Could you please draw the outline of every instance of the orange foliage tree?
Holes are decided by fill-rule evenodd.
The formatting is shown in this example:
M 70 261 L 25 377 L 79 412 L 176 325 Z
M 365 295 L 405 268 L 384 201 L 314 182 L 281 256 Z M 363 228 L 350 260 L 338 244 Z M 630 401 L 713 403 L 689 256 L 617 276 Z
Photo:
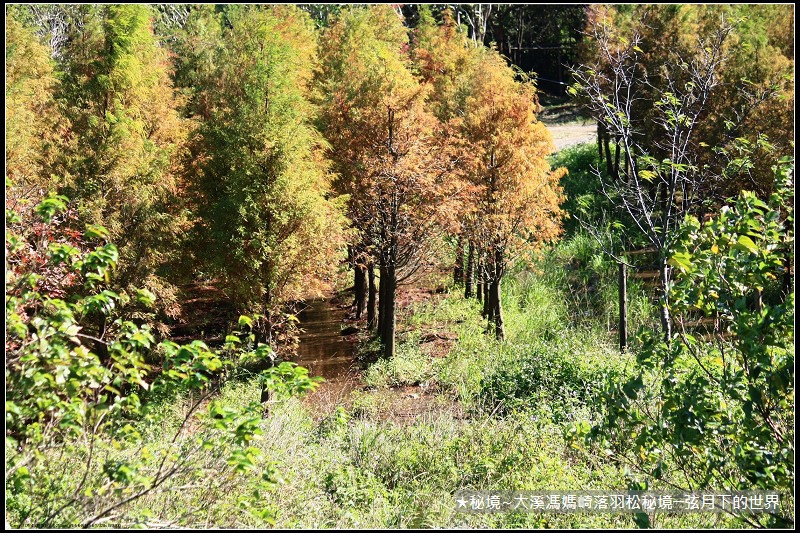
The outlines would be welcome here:
M 420 19 L 413 36 L 412 57 L 416 68 L 425 83 L 429 83 L 432 87 L 428 97 L 428 107 L 445 127 L 452 147 L 456 148 L 460 165 L 472 154 L 462 133 L 463 118 L 466 113 L 466 103 L 471 91 L 476 69 L 480 63 L 483 48 L 467 37 L 466 33 L 460 31 L 449 10 L 444 11 L 442 24 L 437 25 L 427 6 L 420 6 Z M 475 244 L 469 238 L 473 218 L 470 214 L 472 204 L 467 201 L 471 185 L 460 173 L 451 177 L 452 191 L 458 191 L 459 201 L 453 203 L 449 218 L 443 221 L 443 229 L 456 240 L 456 253 L 454 269 L 454 282 L 465 282 L 465 297 L 473 296 L 475 261 Z M 464 262 L 464 249 L 468 250 L 466 266 Z
M 559 182 L 567 169 L 552 170 L 546 158 L 553 150 L 552 139 L 545 126 L 535 118 L 538 105 L 533 84 L 516 82 L 514 72 L 495 51 L 486 51 L 476 71 L 471 94 L 467 100 L 463 132 L 473 156 L 467 160 L 466 175 L 473 185 L 472 194 L 473 237 L 485 258 L 483 269 L 484 282 L 488 288 L 485 303 L 486 316 L 498 339 L 505 337 L 500 286 L 508 264 L 523 250 L 559 235 L 561 215 L 559 205 L 563 198 Z
M 342 13 L 323 36 L 321 70 L 322 128 L 330 144 L 329 154 L 339 174 L 337 185 L 339 192 L 350 195 L 349 216 L 361 235 L 354 246 L 369 264 L 377 264 L 380 270 L 380 308 L 377 322 L 386 357 L 394 355 L 395 333 L 395 295 L 398 282 L 419 266 L 417 261 L 423 243 L 428 239 L 439 216 L 447 207 L 447 183 L 445 177 L 453 165 L 439 122 L 426 108 L 426 97 L 430 89 L 413 75 L 410 68 L 407 37 L 401 20 L 388 5 L 365 8 L 354 8 Z
M 773 182 L 767 171 L 775 157 L 791 153 L 793 135 L 790 116 L 793 105 L 793 61 L 782 54 L 792 52 L 780 38 L 773 47 L 768 41 L 772 25 L 765 21 L 762 6 L 651 5 L 600 8 L 591 12 L 589 27 L 595 39 L 585 65 L 572 72 L 577 84 L 569 91 L 583 98 L 589 113 L 599 121 L 610 179 L 601 178 L 602 193 L 631 221 L 632 232 L 624 237 L 629 243 L 642 240 L 654 248 L 659 257 L 659 284 L 661 320 L 665 341 L 673 337 L 668 295 L 672 274 L 667 249 L 686 215 L 701 216 L 722 206 L 725 197 L 745 187 L 767 197 Z M 772 10 L 776 20 L 785 19 L 789 10 Z M 609 145 L 612 137 L 617 142 L 613 165 Z

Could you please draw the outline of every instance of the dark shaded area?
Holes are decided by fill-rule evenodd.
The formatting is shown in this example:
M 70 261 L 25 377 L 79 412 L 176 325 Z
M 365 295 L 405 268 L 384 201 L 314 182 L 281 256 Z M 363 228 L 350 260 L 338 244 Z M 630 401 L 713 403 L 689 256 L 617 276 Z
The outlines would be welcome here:
M 488 46 L 494 43 L 500 53 L 526 73 L 536 73 L 537 84 L 542 91 L 555 95 L 563 95 L 570 81 L 569 68 L 577 64 L 580 44 L 584 37 L 583 32 L 586 25 L 588 4 L 401 4 L 397 8 L 402 14 L 409 29 L 416 27 L 420 19 L 420 10 L 424 5 L 437 21 L 441 23 L 445 9 L 452 9 L 454 18 L 464 29 L 470 37 Z M 170 35 L 172 31 L 184 25 L 193 6 L 177 6 L 173 4 L 156 4 L 156 29 L 159 34 Z M 318 28 L 327 27 L 331 21 L 343 8 L 344 4 L 298 4 L 299 8 L 309 13 Z M 217 12 L 224 12 L 224 5 L 216 5 Z
M 525 72 L 536 72 L 538 87 L 544 91 L 553 94 L 565 94 L 567 84 L 571 83 L 568 69 L 578 63 L 578 47 L 583 37 L 582 32 L 586 24 L 586 5 L 558 5 L 512 4 L 497 6 L 496 14 L 491 15 L 484 44 L 495 42 L 499 51 Z
M 455 20 L 465 29 L 470 37 L 488 46 L 494 43 L 500 53 L 526 73 L 535 73 L 538 87 L 543 91 L 555 95 L 563 95 L 571 81 L 568 69 L 578 64 L 579 46 L 584 38 L 583 32 L 587 22 L 587 4 L 564 4 L 556 5 L 544 4 L 473 4 L 432 4 L 427 6 L 436 20 L 441 22 L 443 10 L 452 8 Z M 419 21 L 420 4 L 403 4 L 402 11 L 408 26 L 413 29 Z
M 179 343 L 188 343 L 196 339 L 202 339 L 211 347 L 219 348 L 223 345 L 225 336 L 230 330 L 230 325 L 235 322 L 238 316 L 237 310 L 233 304 L 217 286 L 214 282 L 205 283 L 195 282 L 180 287 L 181 314 L 171 325 L 170 340 Z

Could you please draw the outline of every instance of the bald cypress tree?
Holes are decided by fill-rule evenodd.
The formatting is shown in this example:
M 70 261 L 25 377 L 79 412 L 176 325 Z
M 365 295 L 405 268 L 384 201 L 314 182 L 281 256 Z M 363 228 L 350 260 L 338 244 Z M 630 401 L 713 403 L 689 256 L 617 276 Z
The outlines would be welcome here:
M 356 247 L 364 250 L 380 269 L 380 335 L 386 358 L 394 355 L 395 331 L 395 296 L 398 283 L 417 268 L 422 246 L 430 237 L 441 214 L 447 210 L 446 179 L 451 159 L 441 133 L 441 124 L 427 108 L 427 97 L 431 88 L 413 73 L 406 31 L 396 12 L 387 5 L 347 10 L 334 20 L 323 36 L 323 54 L 319 76 L 321 92 L 322 127 L 330 146 L 329 154 L 339 175 L 336 184 L 340 191 L 349 195 L 348 214 L 359 232 Z
M 232 6 L 223 14 L 228 22 L 213 60 L 215 67 L 205 84 L 208 119 L 200 125 L 195 143 L 199 173 L 196 184 L 201 221 L 199 227 L 206 262 L 239 306 L 274 316 L 283 303 L 319 292 L 326 280 L 331 262 L 336 262 L 342 246 L 340 212 L 336 202 L 328 199 L 328 168 L 321 151 L 323 140 L 311 123 L 315 110 L 308 100 L 309 82 L 317 48 L 309 15 L 291 6 L 256 7 Z M 273 324 L 268 319 L 267 334 Z
M 57 84 L 53 63 L 46 46 L 40 43 L 32 32 L 12 16 L 6 16 L 6 85 L 5 92 L 6 142 L 5 146 L 6 166 L 6 176 L 11 186 L 6 192 L 14 201 L 20 195 L 42 195 L 59 186 L 58 180 L 51 178 L 67 123 L 58 111 L 54 96 Z
M 120 259 L 116 278 L 118 287 L 145 286 L 157 294 L 168 315 L 178 312 L 173 286 L 158 270 L 168 263 L 182 233 L 183 223 L 177 199 L 179 188 L 176 166 L 187 132 L 186 123 L 178 116 L 179 101 L 170 82 L 167 53 L 153 33 L 151 26 L 151 8 L 145 5 L 82 5 L 71 11 L 72 29 L 60 52 L 61 82 L 57 96 L 71 127 L 64 161 L 60 171 L 68 180 L 62 192 L 76 201 L 83 222 L 103 225 L 120 248 Z

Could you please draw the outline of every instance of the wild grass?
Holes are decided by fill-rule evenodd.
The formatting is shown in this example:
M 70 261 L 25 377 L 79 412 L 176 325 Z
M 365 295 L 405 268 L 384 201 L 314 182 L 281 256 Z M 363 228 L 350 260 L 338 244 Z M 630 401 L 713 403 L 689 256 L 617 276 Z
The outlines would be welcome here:
M 502 287 L 507 339 L 501 343 L 488 333 L 478 301 L 463 299 L 463 287 L 455 286 L 440 298 L 421 302 L 399 314 L 397 355 L 390 360 L 374 358 L 379 346 L 365 339 L 358 348 L 362 361 L 372 361 L 362 373 L 363 390 L 356 390 L 320 418 L 310 405 L 295 398 L 272 402 L 260 425 L 262 435 L 251 444 L 263 454 L 255 469 L 243 476 L 235 474 L 222 449 L 205 449 L 196 457 L 196 469 L 177 475 L 160 489 L 121 508 L 121 525 L 159 527 L 326 528 L 635 528 L 633 514 L 554 514 L 518 512 L 473 515 L 456 511 L 456 490 L 625 490 L 635 475 L 600 449 L 588 447 L 572 438 L 576 425 L 601 417 L 595 401 L 605 384 L 619 382 L 632 372 L 634 351 L 619 354 L 614 330 L 618 321 L 616 268 L 593 238 L 574 226 L 560 244 L 523 259 L 505 279 Z M 153 403 L 154 421 L 137 426 L 151 450 L 170 449 L 169 439 L 180 427 L 192 398 L 162 398 Z M 741 527 L 740 523 L 725 515 L 695 514 L 651 517 L 651 526 L 669 528 Z M 632 280 L 629 287 L 629 328 L 655 327 L 650 296 L 646 288 Z M 217 398 L 225 405 L 245 405 L 261 396 L 256 380 L 227 382 Z M 590 145 L 565 151 L 571 166 L 572 191 L 578 195 L 597 146 Z M 414 388 L 430 407 L 400 422 L 394 418 L 399 392 Z M 444 355 L 430 356 L 424 348 L 424 336 L 433 332 L 448 339 Z M 208 429 L 189 423 L 179 435 L 187 444 L 202 438 Z M 64 468 L 79 455 L 54 457 L 53 468 Z M 265 474 L 276 482 L 268 491 L 260 484 Z M 109 459 L 137 452 L 120 447 Z
M 278 483 L 255 498 L 253 484 L 227 475 L 223 461 L 209 461 L 207 475 L 220 479 L 212 491 L 200 492 L 187 483 L 171 494 L 171 503 L 149 520 L 158 521 L 182 508 L 204 509 L 179 525 L 208 526 L 303 528 L 630 528 L 636 525 L 632 514 L 552 514 L 520 512 L 473 514 L 457 512 L 454 494 L 459 489 L 494 490 L 624 490 L 630 481 L 630 472 L 598 451 L 578 444 L 569 435 L 574 423 L 597 416 L 592 399 L 605 380 L 621 379 L 631 367 L 631 356 L 619 353 L 606 327 L 575 318 L 576 302 L 564 293 L 561 276 L 517 274 L 503 286 L 508 339 L 502 343 L 487 335 L 477 302 L 464 300 L 458 287 L 440 299 L 417 304 L 406 316 L 405 331 L 393 360 L 373 362 L 364 372 L 365 389 L 354 393 L 348 401 L 317 421 L 308 405 L 295 398 L 273 403 L 261 426 L 264 435 L 253 444 L 268 458 L 252 476 L 274 469 Z M 448 400 L 439 408 L 398 424 L 389 415 L 399 387 L 408 387 L 426 384 L 428 393 Z M 737 523 L 723 515 L 655 516 L 650 523 L 657 527 L 737 527 Z M 445 332 L 457 339 L 445 358 L 430 357 L 421 350 L 421 330 Z M 258 397 L 260 390 L 255 382 L 228 383 L 220 395 L 223 402 L 240 405 Z M 164 423 L 170 428 L 183 410 L 179 405 L 163 405 Z M 547 268 L 570 252 L 556 249 L 553 257 L 539 259 Z M 249 511 L 253 508 L 271 510 L 271 522 Z M 575 242 L 562 245 L 587 250 L 590 245 Z M 142 507 L 155 506 L 155 501 L 143 500 Z M 600 269 L 589 260 L 586 268 Z

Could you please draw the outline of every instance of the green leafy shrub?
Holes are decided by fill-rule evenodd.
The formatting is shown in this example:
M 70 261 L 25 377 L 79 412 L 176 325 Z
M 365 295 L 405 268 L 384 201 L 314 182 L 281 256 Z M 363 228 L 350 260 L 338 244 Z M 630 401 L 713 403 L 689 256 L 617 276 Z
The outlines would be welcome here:
M 371 387 L 390 387 L 406 385 L 417 385 L 430 379 L 433 375 L 432 363 L 429 357 L 420 351 L 419 346 L 415 341 L 409 341 L 399 345 L 395 356 L 389 359 L 380 359 L 369 367 L 364 374 L 364 382 Z
M 201 340 L 182 345 L 169 341 L 158 343 L 147 325 L 140 325 L 126 317 L 131 307 L 152 305 L 153 297 L 147 290 L 135 290 L 133 296 L 106 288 L 119 256 L 113 243 L 105 243 L 105 229 L 91 226 L 81 235 L 63 226 L 56 215 L 65 210 L 67 198 L 51 196 L 32 211 L 7 211 L 6 338 L 6 484 L 8 524 L 18 527 L 87 527 L 100 524 L 130 526 L 151 516 L 146 512 L 125 514 L 131 502 L 166 489 L 174 481 L 211 470 L 221 474 L 261 474 L 255 481 L 255 492 L 269 488 L 274 480 L 271 469 L 263 467 L 262 451 L 251 444 L 260 436 L 263 407 L 258 400 L 232 407 L 212 398 L 218 388 L 222 369 L 233 364 L 231 358 L 208 348 Z M 153 443 L 144 439 L 140 430 L 155 419 L 149 399 L 177 399 L 191 392 L 188 408 L 170 436 Z M 317 386 L 304 370 L 291 365 L 273 368 L 261 377 L 270 389 L 287 394 L 299 394 Z M 255 504 L 247 509 L 268 521 L 271 511 Z M 158 369 L 145 362 L 154 350 L 164 364 Z M 213 477 L 199 477 L 194 482 L 213 484 Z
M 524 408 L 541 411 L 546 406 L 546 411 L 556 424 L 572 420 L 581 409 L 592 405 L 608 380 L 617 381 L 624 377 L 624 367 L 620 361 L 620 355 L 605 347 L 605 357 L 600 357 L 601 347 L 582 344 L 579 337 L 571 340 L 563 339 L 518 347 L 512 357 L 506 357 L 493 371 L 484 376 L 479 395 L 492 411 L 501 414 Z
M 782 160 L 777 167 L 776 191 L 766 203 L 747 191 L 712 220 L 704 224 L 689 216 L 672 246 L 670 262 L 678 271 L 670 294 L 678 331 L 668 343 L 646 331 L 637 358 L 640 367 L 630 380 L 610 389 L 602 396 L 606 418 L 593 429 L 590 437 L 641 468 L 645 482 L 662 482 L 695 490 L 708 488 L 734 490 L 766 489 L 782 491 L 785 505 L 778 514 L 767 516 L 766 525 L 787 525 L 793 512 L 792 493 L 794 478 L 794 294 L 790 287 L 772 301 L 759 296 L 767 287 L 784 278 L 793 247 L 792 160 Z M 683 319 L 691 314 L 715 321 L 712 334 L 703 337 L 692 334 Z M 758 525 L 756 517 L 741 516 L 749 525 Z

